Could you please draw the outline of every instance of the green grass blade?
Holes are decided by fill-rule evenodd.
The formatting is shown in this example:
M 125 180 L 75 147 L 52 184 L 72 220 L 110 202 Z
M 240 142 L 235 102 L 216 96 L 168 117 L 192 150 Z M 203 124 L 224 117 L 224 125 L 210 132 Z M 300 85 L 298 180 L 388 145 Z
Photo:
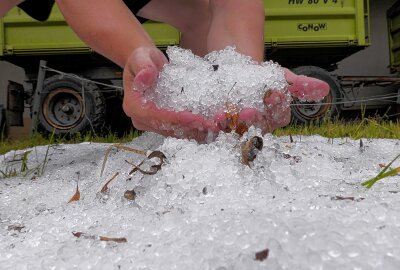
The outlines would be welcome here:
M 360 184 L 363 186 L 367 187 L 368 189 L 372 187 L 376 182 L 384 178 L 394 176 L 400 173 L 400 167 L 392 169 L 391 170 L 390 167 L 400 156 L 400 154 L 399 154 L 387 165 L 386 165 L 378 175 Z M 386 172 L 389 168 L 390 170 L 391 171 Z

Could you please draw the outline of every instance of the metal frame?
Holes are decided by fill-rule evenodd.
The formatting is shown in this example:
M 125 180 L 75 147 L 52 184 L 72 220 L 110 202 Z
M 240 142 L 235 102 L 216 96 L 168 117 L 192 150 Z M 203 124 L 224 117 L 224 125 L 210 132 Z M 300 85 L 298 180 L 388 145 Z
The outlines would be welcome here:
M 45 69 L 47 62 L 43 60 L 41 60 L 39 64 L 39 68 L 37 80 L 36 88 L 33 94 L 33 104 L 31 113 L 32 117 L 32 120 L 31 135 L 36 132 L 38 124 L 39 118 L 39 114 L 42 98 L 42 94 L 46 73 L 46 69 Z

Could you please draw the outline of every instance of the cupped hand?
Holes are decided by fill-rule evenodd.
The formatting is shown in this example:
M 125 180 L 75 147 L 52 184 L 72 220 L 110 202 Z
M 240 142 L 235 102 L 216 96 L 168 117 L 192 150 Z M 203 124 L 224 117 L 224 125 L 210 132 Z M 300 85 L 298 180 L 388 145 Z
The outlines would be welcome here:
M 271 91 L 264 96 L 265 111 L 261 112 L 254 109 L 248 108 L 237 111 L 231 112 L 225 108 L 215 115 L 214 119 L 207 119 L 187 111 L 177 112 L 159 108 L 155 103 L 144 98 L 145 91 L 154 91 L 155 84 L 159 74 L 167 60 L 163 53 L 154 47 L 142 47 L 133 51 L 125 66 L 123 75 L 124 85 L 124 94 L 123 107 L 126 114 L 130 117 L 135 128 L 142 130 L 155 132 L 167 136 L 192 139 L 202 142 L 217 135 L 220 130 L 227 132 L 234 131 L 241 133 L 252 125 L 260 128 L 264 133 L 271 132 L 277 128 L 285 126 L 290 123 L 290 101 L 285 94 L 279 91 Z M 292 96 L 301 98 L 308 101 L 315 101 L 320 100 L 329 93 L 329 85 L 322 81 L 293 73 L 285 68 L 285 77 L 289 84 L 288 90 Z
M 156 132 L 165 136 L 169 136 L 181 138 L 195 139 L 198 141 L 205 141 L 208 135 L 218 134 L 219 129 L 216 123 L 213 119 L 204 119 L 202 116 L 193 114 L 187 111 L 179 112 L 158 108 L 155 103 L 144 98 L 145 91 L 154 91 L 155 84 L 158 76 L 167 60 L 163 53 L 154 47 L 141 47 L 133 51 L 126 63 L 123 74 L 124 92 L 123 107 L 126 114 L 130 117 L 135 128 L 140 130 Z
M 241 126 L 249 127 L 249 126 L 253 125 L 261 129 L 264 134 L 272 131 L 278 128 L 283 127 L 289 124 L 291 120 L 290 98 L 280 91 L 270 90 L 264 97 L 265 112 L 261 112 L 250 108 L 242 110 L 238 115 L 238 119 L 233 126 L 237 128 L 241 129 Z M 301 75 L 296 75 L 288 69 L 284 68 L 285 77 L 289 85 L 288 90 L 291 96 L 294 97 L 300 98 L 307 101 L 318 101 L 324 98 L 329 93 L 330 89 L 329 84 L 318 79 Z M 227 123 L 225 120 L 225 127 L 231 125 L 228 118 Z

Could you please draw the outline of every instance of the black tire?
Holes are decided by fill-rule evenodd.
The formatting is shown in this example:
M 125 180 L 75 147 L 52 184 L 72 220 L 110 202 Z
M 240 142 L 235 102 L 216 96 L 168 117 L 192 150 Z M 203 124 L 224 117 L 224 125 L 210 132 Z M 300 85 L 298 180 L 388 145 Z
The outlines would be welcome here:
M 301 66 L 291 70 L 296 74 L 300 75 L 304 75 L 322 80 L 329 84 L 330 88 L 329 94 L 322 100 L 318 102 L 302 102 L 295 98 L 293 100 L 292 104 L 295 104 L 292 107 L 292 121 L 296 123 L 303 123 L 320 122 L 324 119 L 333 119 L 339 115 L 341 111 L 342 105 L 334 103 L 342 100 L 341 87 L 337 79 L 324 69 L 314 66 Z M 304 104 L 304 106 L 299 106 L 296 104 Z M 326 103 L 328 104 L 318 105 L 322 103 Z
M 42 93 L 38 121 L 38 131 L 47 135 L 53 133 L 56 135 L 72 135 L 79 132 L 83 134 L 89 132 L 96 134 L 102 131 L 104 124 L 106 108 L 103 95 L 95 84 L 81 81 L 78 79 L 67 77 L 62 77 L 56 75 L 45 79 Z
M 134 128 L 132 124 L 132 120 L 124 112 L 122 106 L 123 100 L 122 102 L 122 97 L 118 96 L 114 96 L 112 97 L 108 97 L 106 103 L 108 108 L 113 108 L 107 111 L 106 120 L 106 125 L 107 127 L 105 131 L 108 134 L 113 134 L 118 137 L 122 137 L 131 132 Z

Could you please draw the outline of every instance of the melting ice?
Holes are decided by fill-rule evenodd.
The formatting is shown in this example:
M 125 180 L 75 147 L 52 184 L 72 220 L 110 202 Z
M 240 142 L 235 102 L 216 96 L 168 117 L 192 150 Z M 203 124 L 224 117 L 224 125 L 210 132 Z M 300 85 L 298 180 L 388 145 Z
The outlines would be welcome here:
M 111 151 L 102 178 L 100 173 L 104 156 L 110 145 L 88 143 L 73 145 L 58 145 L 50 147 L 50 159 L 43 177 L 16 177 L 0 180 L 0 269 L 254 269 L 400 269 L 400 178 L 397 176 L 380 181 L 370 191 L 360 185 L 362 181 L 375 176 L 380 170 L 379 163 L 388 163 L 398 152 L 400 145 L 398 140 L 364 140 L 364 149 L 360 150 L 359 141 L 348 139 L 329 140 L 320 136 L 294 137 L 293 144 L 288 137 L 275 137 L 269 134 L 263 137 L 264 147 L 250 167 L 241 163 L 239 145 L 244 140 L 260 133 L 252 128 L 241 140 L 234 134 L 220 134 L 212 144 L 199 144 L 193 141 L 162 137 L 148 132 L 127 145 L 138 150 L 160 150 L 167 156 L 167 162 L 156 175 L 129 174 L 132 168 L 125 160 L 138 165 L 144 157 L 127 151 Z M 14 161 L 23 151 L 12 152 L 0 157 L 0 170 L 5 171 L 8 165 L 19 169 L 21 164 Z M 28 155 L 28 168 L 33 168 L 43 160 L 48 147 L 38 147 Z M 71 232 L 82 232 L 92 236 L 125 237 L 128 243 L 103 242 L 96 238 L 77 238 Z M 76 188 L 78 171 L 81 200 L 67 204 Z M 108 194 L 100 194 L 100 188 L 117 172 L 121 173 L 109 186 Z M 124 198 L 124 191 L 133 189 L 137 192 L 136 200 L 132 202 Z
M 264 110 L 263 98 L 266 92 L 271 90 L 281 91 L 286 93 L 287 83 L 284 76 L 283 69 L 277 64 L 270 61 L 259 64 L 255 62 L 249 57 L 236 52 L 235 48 L 229 47 L 223 50 L 210 53 L 203 58 L 194 55 L 190 50 L 186 50 L 178 47 L 168 47 L 167 53 L 170 60 L 169 64 L 165 65 L 163 71 L 161 72 L 154 92 L 148 92 L 146 98 L 155 101 L 160 107 L 177 111 L 190 111 L 196 114 L 201 114 L 207 117 L 211 117 L 219 110 L 223 109 L 228 102 L 236 105 L 237 109 L 246 108 L 254 108 L 260 111 Z
M 138 150 L 160 150 L 167 156 L 167 163 L 154 175 L 146 175 L 137 171 L 131 176 L 132 164 L 141 164 L 143 156 L 127 151 L 111 150 L 104 173 L 100 178 L 104 157 L 110 145 L 102 144 L 55 145 L 50 147 L 36 147 L 28 156 L 28 169 L 41 166 L 48 149 L 48 163 L 43 175 L 34 177 L 18 176 L 0 180 L 0 269 L 207 269 L 216 270 L 251 269 L 400 269 L 400 180 L 398 176 L 383 180 L 369 190 L 361 186 L 361 182 L 375 176 L 380 170 L 379 163 L 389 163 L 400 151 L 399 140 L 365 140 L 362 152 L 357 141 L 346 139 L 329 140 L 320 136 L 294 137 L 293 144 L 288 137 L 263 136 L 263 148 L 250 167 L 241 163 L 240 144 L 255 135 L 261 136 L 259 131 L 251 128 L 241 139 L 234 134 L 221 134 L 211 144 L 199 144 L 194 141 L 166 138 L 150 133 L 146 133 L 127 145 Z M 146 97 L 154 100 L 162 107 L 211 115 L 228 101 L 239 106 L 263 109 L 262 97 L 267 89 L 286 90 L 282 68 L 270 62 L 259 65 L 239 54 L 232 48 L 210 54 L 203 59 L 195 56 L 188 51 L 173 47 L 167 50 L 171 61 L 161 74 L 154 95 Z M 0 157 L 0 171 L 21 170 L 21 157 L 24 151 L 12 151 Z M 105 242 L 99 240 L 99 236 L 126 238 L 126 243 Z M 118 177 L 108 185 L 109 191 L 105 194 L 100 194 L 101 186 L 118 171 Z M 81 195 L 79 202 L 67 203 L 75 192 L 77 180 Z M 132 202 L 124 198 L 125 191 L 134 189 L 137 198 Z M 76 238 L 72 232 L 80 232 L 89 236 Z

